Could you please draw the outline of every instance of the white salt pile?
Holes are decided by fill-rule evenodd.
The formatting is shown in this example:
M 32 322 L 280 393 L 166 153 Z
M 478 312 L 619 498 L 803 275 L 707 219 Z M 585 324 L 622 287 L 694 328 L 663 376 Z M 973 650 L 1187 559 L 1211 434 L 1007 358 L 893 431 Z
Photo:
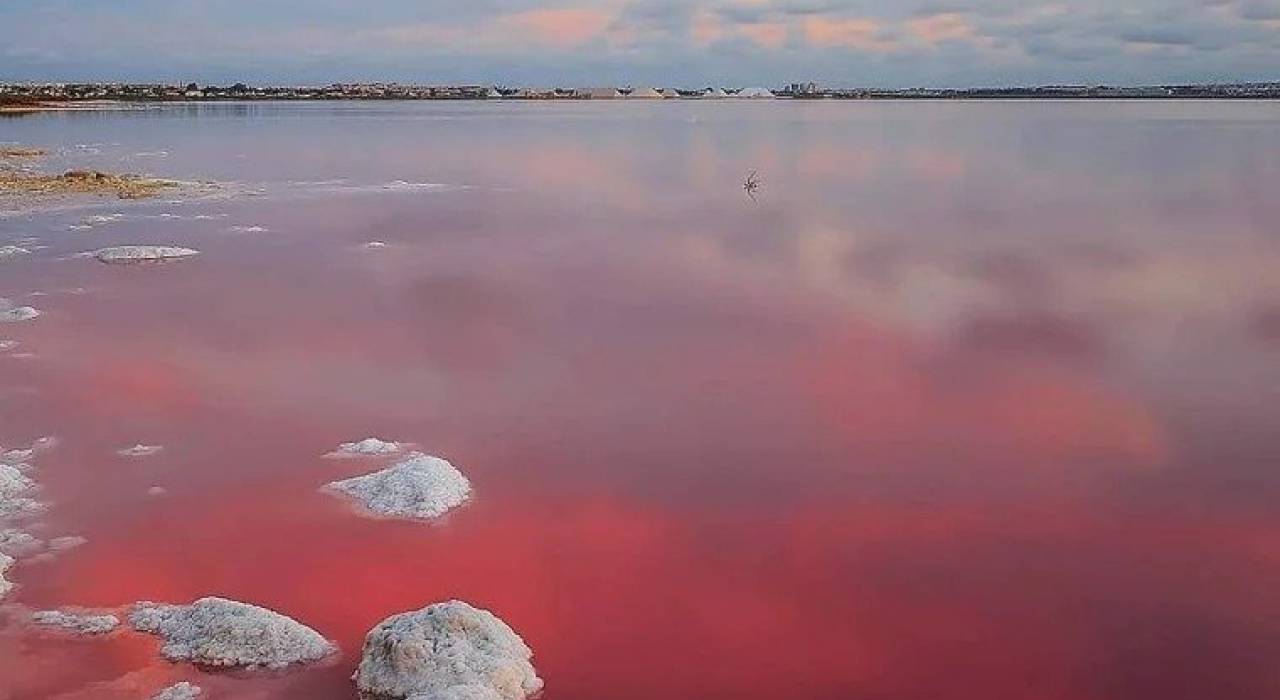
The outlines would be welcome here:
M 32 622 L 38 625 L 49 627 L 53 627 L 83 635 L 97 635 L 109 633 L 117 628 L 120 624 L 119 618 L 114 615 L 107 614 L 101 615 L 85 615 L 53 610 L 46 610 L 33 613 Z
M 335 651 L 335 647 L 314 630 L 286 616 L 258 606 L 215 597 L 206 597 L 187 605 L 168 605 L 145 602 L 138 603 L 130 616 L 130 624 L 139 631 L 154 634 L 164 639 L 161 655 L 172 661 L 186 661 L 202 665 L 278 669 L 294 664 L 319 660 Z
M 30 251 L 26 248 L 14 245 L 5 245 L 0 247 L 0 260 L 8 258 L 15 257 L 19 255 L 28 254 Z
M 9 528 L 0 531 L 0 552 L 14 556 L 22 556 L 37 552 L 45 547 L 45 542 L 29 533 Z
M 29 448 L 27 449 L 13 449 L 0 453 L 0 462 L 11 464 L 20 463 L 30 459 L 34 454 L 34 450 Z
M 17 306 L 10 300 L 6 298 L 0 298 L 0 323 L 13 323 L 27 321 L 38 317 L 42 314 L 39 310 L 29 306 Z
M 428 519 L 437 517 L 463 503 L 470 497 L 471 487 L 467 478 L 447 461 L 441 458 L 414 452 L 401 461 L 385 469 L 365 475 L 326 484 L 323 490 L 339 493 L 354 499 L 371 513 L 384 516 L 415 519 Z
M 129 245 L 104 248 L 92 252 L 91 256 L 104 263 L 129 263 L 159 261 L 186 258 L 198 255 L 199 251 L 193 249 L 173 246 L 149 245 Z
M 163 689 L 152 696 L 151 700 L 193 700 L 202 694 L 202 690 L 200 687 L 184 681 Z
M 28 465 L 0 464 L 0 517 L 13 516 L 36 511 L 40 509 L 40 504 L 32 499 L 25 496 L 35 488 L 35 482 L 22 472 Z
M 0 551 L 0 599 L 7 595 L 12 589 L 14 585 L 5 578 L 5 575 L 15 561 L 12 557 Z
M 532 652 L 510 627 L 490 612 L 453 600 L 389 617 L 369 632 L 364 643 L 360 665 L 353 676 L 362 697 L 395 699 L 506 700 L 523 700 L 537 693 L 544 685 L 531 663 Z
M 368 249 L 373 249 L 384 248 L 388 245 L 384 242 L 380 241 L 369 241 L 364 244 L 364 247 Z
M 153 445 L 135 444 L 134 446 L 117 450 L 116 454 L 121 456 L 130 457 L 143 457 L 153 455 L 163 450 L 163 446 Z
M 377 456 L 396 453 L 401 450 L 401 444 L 394 441 L 385 441 L 375 437 L 370 437 L 354 442 L 341 443 L 334 451 L 329 452 L 325 456 L 331 458 Z

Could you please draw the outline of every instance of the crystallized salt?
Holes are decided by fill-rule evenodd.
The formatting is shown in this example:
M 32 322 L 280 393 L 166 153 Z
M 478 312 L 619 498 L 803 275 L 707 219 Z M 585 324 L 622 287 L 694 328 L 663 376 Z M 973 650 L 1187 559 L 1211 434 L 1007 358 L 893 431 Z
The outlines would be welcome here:
M 91 255 L 103 263 L 124 263 L 156 261 L 185 258 L 198 255 L 199 251 L 187 248 L 172 246 L 146 245 L 131 245 L 104 248 L 92 252 Z
M 463 503 L 470 497 L 471 487 L 467 478 L 447 461 L 441 458 L 414 452 L 401 461 L 385 469 L 361 476 L 329 483 L 322 489 L 345 495 L 357 501 L 368 511 L 376 515 L 414 519 L 431 519 L 442 515 L 451 509 Z
M 117 450 L 116 454 L 127 457 L 143 457 L 153 455 L 163 450 L 163 446 L 153 445 L 135 444 L 134 446 Z
M 27 321 L 38 317 L 42 314 L 39 310 L 29 306 L 16 306 L 11 300 L 4 298 L 0 298 L 0 323 L 13 323 Z
M 184 681 L 161 690 L 152 696 L 151 700 L 193 700 L 202 694 L 202 690 L 200 687 Z
M 120 623 L 119 618 L 114 615 L 107 614 L 101 615 L 85 615 L 53 610 L 46 610 L 33 613 L 32 622 L 41 626 L 54 627 L 79 634 L 88 635 L 96 635 L 108 633 L 116 629 Z
M 173 661 L 185 661 L 208 666 L 260 667 L 275 668 L 318 660 L 332 653 L 336 648 L 314 630 L 282 614 L 250 604 L 208 596 L 188 605 L 168 605 L 146 602 L 138 603 L 130 617 L 130 623 L 135 629 L 160 636 L 165 642 L 161 650 L 162 656 Z
M 394 441 L 385 441 L 375 437 L 370 437 L 359 441 L 342 443 L 333 451 L 324 456 L 334 458 L 372 456 L 391 454 L 400 451 L 401 444 Z
M 353 677 L 362 696 L 366 698 L 476 700 L 523 700 L 538 692 L 543 684 L 531 663 L 532 652 L 508 625 L 488 611 L 454 600 L 389 617 L 369 632 L 364 643 L 361 662 Z

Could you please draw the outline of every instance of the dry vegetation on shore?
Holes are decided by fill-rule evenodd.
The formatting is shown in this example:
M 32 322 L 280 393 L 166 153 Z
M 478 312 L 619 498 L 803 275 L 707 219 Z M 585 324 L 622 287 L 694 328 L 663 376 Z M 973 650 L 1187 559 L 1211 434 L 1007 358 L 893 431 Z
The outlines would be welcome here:
M 112 195 L 122 199 L 137 199 L 153 196 L 165 190 L 176 187 L 180 184 L 172 181 L 129 174 L 110 173 L 92 170 L 70 170 L 60 174 L 48 174 L 33 171 L 25 167 L 31 160 L 40 158 L 47 153 L 37 147 L 11 146 L 0 146 L 0 195 L 37 197 L 81 194 Z

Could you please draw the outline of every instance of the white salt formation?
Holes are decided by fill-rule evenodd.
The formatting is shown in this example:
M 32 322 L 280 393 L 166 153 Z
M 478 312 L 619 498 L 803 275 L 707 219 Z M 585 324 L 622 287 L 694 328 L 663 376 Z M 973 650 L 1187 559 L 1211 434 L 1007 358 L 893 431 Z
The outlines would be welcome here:
M 0 530 L 0 552 L 14 556 L 22 556 L 36 552 L 44 548 L 45 543 L 29 533 L 14 529 Z
M 157 261 L 185 258 L 198 255 L 199 251 L 187 248 L 172 246 L 146 245 L 131 245 L 104 248 L 91 252 L 92 256 L 103 263 L 127 263 Z
M 371 513 L 384 516 L 414 519 L 430 519 L 440 516 L 469 499 L 471 491 L 470 481 L 445 459 L 414 452 L 401 461 L 385 469 L 358 477 L 332 482 L 324 486 L 324 490 L 340 493 L 356 500 Z
M 15 464 L 27 461 L 34 455 L 34 449 L 14 449 L 3 452 L 0 456 L 0 462 L 11 464 Z
M 286 616 L 258 606 L 215 597 L 206 597 L 187 605 L 167 605 L 144 602 L 138 603 L 130 617 L 130 623 L 136 630 L 157 635 L 165 641 L 160 653 L 167 659 L 208 666 L 282 669 L 288 665 L 319 660 L 333 652 L 335 647 L 314 630 Z
M 18 341 L 7 339 L 3 339 L 5 340 L 0 340 L 0 352 L 6 352 L 14 349 L 18 347 L 20 343 Z
M 161 486 L 155 485 L 157 486 L 152 486 L 147 489 L 147 496 L 157 497 L 165 495 L 168 493 L 167 489 Z
M 143 457 L 153 455 L 163 450 L 163 446 L 153 445 L 135 444 L 134 446 L 117 450 L 116 454 L 127 457 Z
M 107 614 L 101 615 L 85 615 L 70 613 L 54 610 L 45 610 L 33 613 L 32 622 L 38 625 L 49 627 L 53 627 L 83 635 L 97 635 L 109 633 L 117 628 L 120 624 L 119 618 L 114 615 Z
M 184 681 L 163 689 L 152 696 L 151 700 L 193 700 L 202 694 L 202 690 L 200 687 Z
M 0 260 L 26 254 L 30 252 L 27 248 L 13 245 L 0 246 Z
M 25 475 L 22 470 L 28 465 L 0 464 L 0 517 L 12 516 L 32 512 L 40 509 L 40 504 L 25 496 L 35 488 L 35 482 Z
M 13 584 L 6 579 L 5 575 L 14 562 L 13 558 L 0 551 L 0 599 L 2 599 L 13 589 Z
M 324 456 L 334 458 L 372 456 L 377 456 L 397 453 L 401 448 L 401 444 L 393 441 L 385 441 L 375 437 L 370 437 L 359 441 L 341 443 L 337 449 Z
M 532 652 L 512 629 L 492 613 L 456 600 L 389 617 L 369 632 L 364 643 L 361 662 L 353 677 L 362 698 L 430 700 L 523 700 L 537 693 L 544 685 L 531 663 Z
M 39 317 L 42 313 L 38 310 L 29 306 L 17 306 L 10 300 L 6 298 L 0 298 L 0 323 L 13 323 L 27 321 Z

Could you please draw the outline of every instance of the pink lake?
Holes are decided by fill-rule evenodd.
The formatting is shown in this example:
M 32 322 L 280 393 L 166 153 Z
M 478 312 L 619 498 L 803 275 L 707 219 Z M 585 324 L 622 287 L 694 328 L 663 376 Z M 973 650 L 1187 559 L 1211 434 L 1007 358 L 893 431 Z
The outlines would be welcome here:
M 218 196 L 11 212 L 0 219 L 0 245 L 32 237 L 32 253 L 0 261 L 0 296 L 41 309 L 40 319 L 0 326 L 20 347 L 0 356 L 0 446 L 56 436 L 34 471 L 48 508 L 30 530 L 43 538 L 80 534 L 89 542 L 51 558 L 19 558 L 7 607 L 117 606 L 219 595 L 270 607 L 311 625 L 342 649 L 331 663 L 279 673 L 210 673 L 160 660 L 156 639 L 125 631 L 100 639 L 67 638 L 0 621 L 0 700 L 136 698 L 182 678 L 206 687 L 211 698 L 351 699 L 363 635 L 385 616 L 456 597 L 500 614 L 533 648 L 546 700 L 1196 700 L 1280 698 L 1280 183 L 1280 105 L 1264 103 L 778 103 L 759 104 L 246 104 L 0 119 L 0 139 L 54 149 L 47 167 L 94 167 L 224 183 Z M 454 463 L 473 481 L 475 500 L 434 524 L 367 519 L 318 487 L 381 464 L 321 457 L 340 443 L 374 435 L 411 442 Z M 108 266 L 74 253 L 134 242 L 193 246 L 201 256 L 164 265 Z M 165 446 L 148 458 L 115 455 L 136 442 Z M 740 187 L 752 169 L 764 180 L 754 201 Z

